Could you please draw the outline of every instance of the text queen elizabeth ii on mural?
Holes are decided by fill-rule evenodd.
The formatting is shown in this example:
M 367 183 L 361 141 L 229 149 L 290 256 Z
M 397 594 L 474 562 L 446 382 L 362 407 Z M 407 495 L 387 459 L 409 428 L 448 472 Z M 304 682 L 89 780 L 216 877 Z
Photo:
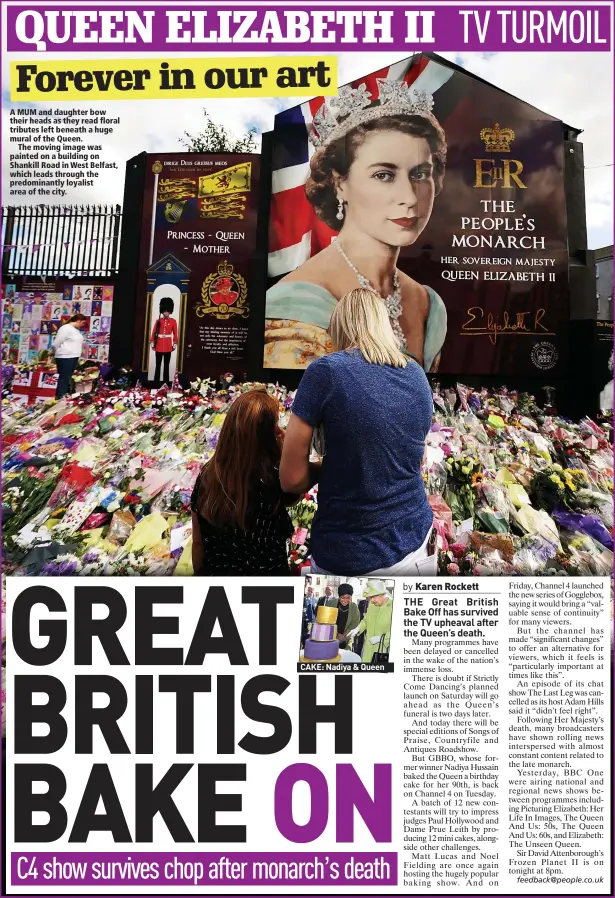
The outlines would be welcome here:
M 314 359 L 332 351 L 327 332 L 332 311 L 343 295 L 360 285 L 381 296 L 402 350 L 421 364 L 426 371 L 437 371 L 447 326 L 446 308 L 440 296 L 428 286 L 423 286 L 396 268 L 401 247 L 412 246 L 429 222 L 435 198 L 442 188 L 446 161 L 446 139 L 442 128 L 431 112 L 433 98 L 398 81 L 377 78 L 378 98 L 374 101 L 363 83 L 359 88 L 343 87 L 327 107 L 324 103 L 314 117 L 310 139 L 317 148 L 310 162 L 310 173 L 305 186 L 306 194 L 318 217 L 339 234 L 330 245 L 280 280 L 267 292 L 264 366 L 287 369 L 305 368 Z

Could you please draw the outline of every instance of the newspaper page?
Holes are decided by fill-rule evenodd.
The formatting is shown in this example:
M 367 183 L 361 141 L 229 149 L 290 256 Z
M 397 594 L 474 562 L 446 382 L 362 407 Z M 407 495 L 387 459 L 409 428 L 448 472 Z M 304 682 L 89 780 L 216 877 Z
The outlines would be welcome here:
M 2 690 L 3 894 L 503 894 L 612 894 L 613 256 L 613 7 L 605 0 L 576 7 L 402 2 L 235 3 L 2 0 Z

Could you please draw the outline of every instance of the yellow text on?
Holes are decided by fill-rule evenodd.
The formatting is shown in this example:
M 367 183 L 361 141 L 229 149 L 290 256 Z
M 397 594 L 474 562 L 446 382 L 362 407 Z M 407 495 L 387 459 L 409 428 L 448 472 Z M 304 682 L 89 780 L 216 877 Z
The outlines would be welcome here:
M 91 60 L 31 62 L 12 62 L 10 79 L 11 101 L 72 101 L 76 100 L 169 99 L 223 97 L 333 96 L 337 94 L 337 60 L 336 56 L 280 57 L 264 57 L 204 59 L 192 58 L 167 60 L 135 59 L 107 60 L 96 62 Z

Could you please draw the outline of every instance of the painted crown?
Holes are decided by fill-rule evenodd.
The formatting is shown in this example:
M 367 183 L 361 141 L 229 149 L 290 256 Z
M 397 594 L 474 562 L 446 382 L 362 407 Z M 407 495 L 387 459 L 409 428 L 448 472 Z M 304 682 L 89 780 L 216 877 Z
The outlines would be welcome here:
M 510 144 L 515 138 L 515 133 L 512 129 L 508 128 L 501 129 L 497 122 L 493 128 L 483 128 L 480 133 L 480 138 L 485 144 L 485 148 L 487 152 L 498 152 L 496 153 L 510 152 Z
M 391 79 L 376 79 L 378 87 L 378 104 L 374 102 L 375 98 L 369 93 L 365 84 L 361 84 L 356 88 L 345 86 L 339 89 L 337 97 L 333 98 L 328 105 L 324 102 L 314 116 L 310 133 L 310 139 L 314 146 L 321 147 L 344 136 L 355 127 L 383 116 L 398 115 L 418 115 L 435 122 L 432 112 L 433 104 L 433 97 L 424 91 L 411 88 L 404 82 Z

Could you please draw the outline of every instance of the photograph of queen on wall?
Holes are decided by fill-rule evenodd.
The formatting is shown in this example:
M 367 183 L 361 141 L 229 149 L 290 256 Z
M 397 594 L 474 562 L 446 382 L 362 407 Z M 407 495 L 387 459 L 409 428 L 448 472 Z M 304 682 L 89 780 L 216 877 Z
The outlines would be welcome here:
M 317 148 L 310 161 L 310 172 L 304 190 L 318 217 L 337 233 L 331 244 L 278 281 L 267 293 L 264 367 L 304 368 L 314 359 L 332 351 L 327 331 L 332 311 L 343 295 L 359 286 L 371 290 L 383 300 L 401 349 L 428 372 L 437 370 L 447 328 L 446 308 L 440 296 L 428 286 L 421 285 L 396 267 L 401 248 L 414 244 L 429 222 L 436 196 L 442 190 L 446 161 L 446 141 L 444 131 L 431 112 L 433 101 L 430 95 L 393 80 L 377 78 L 378 92 L 374 98 L 365 86 L 340 88 L 338 97 L 320 107 L 313 120 L 310 139 Z

